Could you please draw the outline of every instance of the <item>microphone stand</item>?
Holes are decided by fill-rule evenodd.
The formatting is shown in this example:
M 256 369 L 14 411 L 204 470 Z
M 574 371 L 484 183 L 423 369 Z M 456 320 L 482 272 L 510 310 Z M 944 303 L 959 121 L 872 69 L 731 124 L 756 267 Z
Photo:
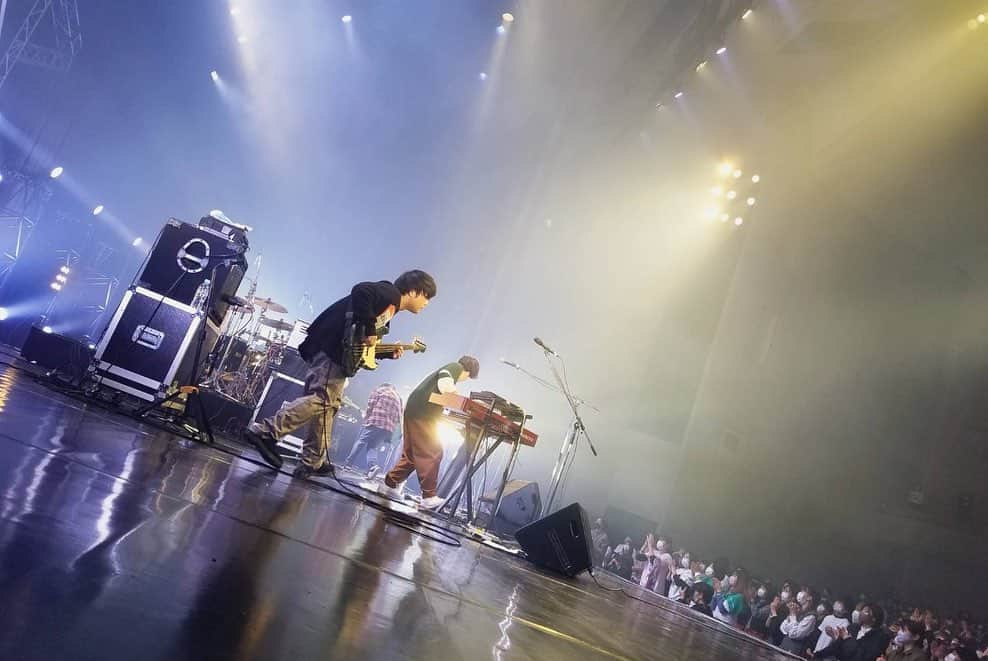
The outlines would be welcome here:
M 552 512 L 557 501 L 562 497 L 573 461 L 574 461 L 580 436 L 584 436 L 593 455 L 599 456 L 580 414 L 579 407 L 584 406 L 600 414 L 600 410 L 574 394 L 570 392 L 552 360 L 552 352 L 543 346 L 542 348 L 556 383 L 555 385 L 516 364 L 511 365 L 548 389 L 561 393 L 565 397 L 573 415 L 551 475 L 547 498 L 542 504 L 539 519 Z

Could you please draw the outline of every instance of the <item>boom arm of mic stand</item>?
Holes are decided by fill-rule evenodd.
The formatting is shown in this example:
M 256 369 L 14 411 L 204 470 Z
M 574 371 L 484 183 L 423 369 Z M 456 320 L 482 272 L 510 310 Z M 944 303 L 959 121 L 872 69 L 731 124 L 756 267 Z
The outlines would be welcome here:
M 550 351 L 543 349 L 551 371 L 557 384 L 559 389 L 565 397 L 573 413 L 576 423 L 578 432 L 582 432 L 587 439 L 592 454 L 596 457 L 598 455 L 591 438 L 579 413 L 579 407 L 583 400 L 578 401 L 569 391 L 550 357 Z

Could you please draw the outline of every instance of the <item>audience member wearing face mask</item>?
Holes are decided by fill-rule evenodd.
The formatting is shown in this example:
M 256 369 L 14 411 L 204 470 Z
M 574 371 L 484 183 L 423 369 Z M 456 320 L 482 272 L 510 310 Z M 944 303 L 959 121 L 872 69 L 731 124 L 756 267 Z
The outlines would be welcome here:
M 885 651 L 890 641 L 890 637 L 883 629 L 884 612 L 878 604 L 871 603 L 863 605 L 858 613 L 858 624 L 853 624 L 848 628 L 840 628 L 833 642 L 819 654 L 824 658 L 830 656 L 842 661 L 876 661 Z
M 747 573 L 744 569 L 739 569 L 728 577 L 726 591 L 722 595 L 716 606 L 712 609 L 714 618 L 732 626 L 738 626 L 740 622 L 746 620 L 750 611 L 746 596 L 750 583 Z
M 818 628 L 820 635 L 814 649 L 814 658 L 833 659 L 837 657 L 821 657 L 820 653 L 830 645 L 835 639 L 840 629 L 849 627 L 851 623 L 848 617 L 844 600 L 838 600 L 834 602 L 832 613 L 823 618 Z
M 810 637 L 815 632 L 818 623 L 812 594 L 805 589 L 797 594 L 797 602 L 790 609 L 790 614 L 782 623 L 780 628 L 784 636 L 781 646 L 786 651 L 802 656 L 807 648 L 811 648 Z
M 929 661 L 929 656 L 923 648 L 922 644 L 925 627 L 922 621 L 916 620 L 909 620 L 900 627 L 891 643 L 883 656 L 879 657 L 879 661 Z
M 764 640 L 768 637 L 768 620 L 771 614 L 771 604 L 775 596 L 774 591 L 770 583 L 766 583 L 757 588 L 754 599 L 751 606 L 752 614 L 748 624 L 748 631 L 753 635 Z

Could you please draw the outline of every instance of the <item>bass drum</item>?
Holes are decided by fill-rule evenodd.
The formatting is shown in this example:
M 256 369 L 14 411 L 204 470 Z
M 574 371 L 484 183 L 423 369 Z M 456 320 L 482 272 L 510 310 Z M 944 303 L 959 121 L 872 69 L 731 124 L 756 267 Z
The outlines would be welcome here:
M 246 341 L 238 337 L 227 337 L 222 339 L 217 354 L 224 361 L 218 366 L 221 373 L 232 372 L 238 372 L 243 366 L 248 354 L 248 345 Z

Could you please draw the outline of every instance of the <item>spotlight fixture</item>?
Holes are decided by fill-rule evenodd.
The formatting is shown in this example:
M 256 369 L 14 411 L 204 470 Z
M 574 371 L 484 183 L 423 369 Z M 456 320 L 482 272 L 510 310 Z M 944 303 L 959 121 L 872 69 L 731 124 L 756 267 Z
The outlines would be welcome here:
M 744 222 L 742 217 L 739 216 L 734 219 L 734 224 L 737 226 L 741 226 Z
M 505 23 L 510 23 L 514 21 L 514 16 L 510 13 L 506 12 L 502 14 L 502 21 Z
M 138 247 L 143 243 L 143 239 L 140 237 L 136 237 L 132 242 L 132 246 L 137 247 Z
M 733 167 L 730 163 L 724 162 L 718 166 L 718 173 L 722 176 L 727 176 L 733 171 Z
M 214 82 L 218 82 L 220 77 L 217 71 L 213 70 L 209 73 L 211 78 Z
M 655 106 L 656 110 L 660 110 L 664 107 L 662 103 L 660 102 L 658 103 L 656 103 Z M 1 179 L 0 179 L 1 182 L 3 180 Z
M 698 73 L 699 72 L 704 69 L 707 63 L 705 60 L 697 64 L 697 65 L 695 69 Z
M 483 81 L 487 79 L 489 75 L 485 72 L 480 72 L 478 76 L 479 80 Z
M 6 320 L 9 316 L 9 312 L 7 308 L 5 307 L 0 307 L 0 321 L 2 321 Z
M 71 269 L 67 266 L 64 265 L 59 268 L 60 273 L 67 275 L 71 272 Z
M 0 174 L 0 182 L 1 184 L 3 180 L 3 176 L 1 172 Z
M 102 204 L 98 204 L 94 209 L 93 208 L 92 215 L 96 216 L 100 215 L 103 211 L 104 210 L 104 206 Z
M 977 15 L 977 19 L 978 23 L 985 24 L 988 19 L 984 13 Z
M 43 332 L 47 334 L 51 334 L 53 331 L 52 327 L 49 325 L 44 325 L 42 329 Z
M 498 34 L 502 35 L 506 33 L 506 28 L 503 24 L 497 26 L 496 31 Z
M 682 97 L 684 93 L 681 91 L 679 91 L 674 94 L 674 98 L 677 99 L 681 98 Z
M 736 191 L 732 190 L 729 190 L 726 195 L 727 199 L 731 200 L 736 199 L 737 195 Z
M 67 279 L 65 275 L 61 273 L 60 273 L 55 276 L 55 280 L 60 283 L 63 284 L 67 281 Z
M 742 13 L 741 18 L 742 20 L 746 19 L 750 17 L 753 11 L 750 7 L 749 9 L 747 9 Z
M 757 200 L 753 197 L 748 197 L 745 203 L 749 206 L 754 206 Z
M 733 177 L 737 179 L 741 177 L 742 173 L 743 172 L 739 169 L 735 169 L 733 172 Z
M 724 54 L 727 50 L 726 46 L 722 46 L 716 50 L 716 55 L 720 55 Z
M 62 175 L 65 169 L 61 166 L 57 166 L 50 171 L 50 178 L 56 179 Z
M 352 16 L 348 14 L 341 17 L 341 21 L 345 24 L 350 24 L 352 21 Z
M 52 281 L 50 284 L 50 288 L 55 291 L 61 291 L 62 287 L 62 284 L 56 281 Z
M 760 175 L 756 174 L 751 177 L 752 184 L 753 183 L 759 183 L 760 179 Z

